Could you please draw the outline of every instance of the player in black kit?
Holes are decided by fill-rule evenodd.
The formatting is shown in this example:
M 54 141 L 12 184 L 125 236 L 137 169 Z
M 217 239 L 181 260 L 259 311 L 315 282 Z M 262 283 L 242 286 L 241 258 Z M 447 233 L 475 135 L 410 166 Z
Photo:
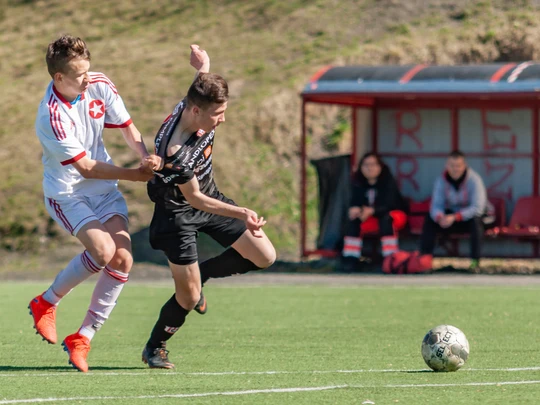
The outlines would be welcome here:
M 185 98 L 180 102 L 162 125 L 155 139 L 155 154 L 150 157 L 156 175 L 148 184 L 148 195 L 155 204 L 154 214 L 150 226 L 150 242 L 153 248 L 164 252 L 168 259 L 175 285 L 175 293 L 164 305 L 142 354 L 143 361 L 153 368 L 175 368 L 168 358 L 166 343 L 184 323 L 187 315 L 193 309 L 200 313 L 206 313 L 206 302 L 201 288 L 209 278 L 220 278 L 268 267 L 275 261 L 276 255 L 274 247 L 261 228 L 267 222 L 255 212 L 239 206 L 219 192 L 214 180 L 212 165 L 212 152 L 216 127 L 224 121 L 228 98 L 228 87 L 226 81 L 218 75 L 209 73 L 209 58 L 206 52 L 192 44 L 191 64 L 199 71 Z M 204 232 L 228 249 L 218 256 L 198 264 L 196 240 L 199 232 Z

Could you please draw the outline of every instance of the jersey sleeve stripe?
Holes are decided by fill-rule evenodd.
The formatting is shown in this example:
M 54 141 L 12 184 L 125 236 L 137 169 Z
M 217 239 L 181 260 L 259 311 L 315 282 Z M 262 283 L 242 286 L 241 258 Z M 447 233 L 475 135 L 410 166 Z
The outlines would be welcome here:
M 60 115 L 58 111 L 58 104 L 56 100 L 52 100 L 52 105 L 49 106 L 50 119 L 51 127 L 52 128 L 56 138 L 59 140 L 62 140 L 66 138 L 66 134 L 61 124 Z
M 58 110 L 58 103 L 56 103 L 54 111 L 55 113 L 55 120 L 54 120 L 57 130 L 58 131 L 60 136 L 58 139 L 61 140 L 66 139 L 67 135 L 63 128 L 61 120 L 60 113 Z
M 122 124 L 115 124 L 105 123 L 104 126 L 106 128 L 125 128 L 132 124 L 132 119 L 130 118 L 129 120 Z
M 60 135 L 57 130 L 55 124 L 55 109 L 54 107 L 58 105 L 54 99 L 53 101 L 53 97 L 52 94 L 48 104 L 49 112 L 49 121 L 53 132 L 56 138 L 56 139 L 61 140 Z
M 114 87 L 115 87 L 114 84 L 105 74 L 101 73 L 93 73 L 90 75 L 91 79 L 92 80 L 99 79 L 103 79 L 107 81 Z
M 54 209 L 57 216 L 62 222 L 68 231 L 71 233 L 73 232 L 73 228 L 65 216 L 59 204 L 53 199 L 49 198 L 49 202 L 50 206 Z
M 90 83 L 91 84 L 100 83 L 104 83 L 108 85 L 113 92 L 113 93 L 118 94 L 118 92 L 115 86 L 109 81 L 104 79 L 99 79 L 99 78 L 97 79 L 92 79 Z
M 74 157 L 67 160 L 61 162 L 61 165 L 64 166 L 74 163 L 86 156 L 86 152 L 84 151 Z
M 102 74 L 100 75 L 95 75 L 91 76 L 91 81 L 101 80 L 105 81 L 112 87 L 116 89 L 116 87 L 112 81 L 106 76 Z

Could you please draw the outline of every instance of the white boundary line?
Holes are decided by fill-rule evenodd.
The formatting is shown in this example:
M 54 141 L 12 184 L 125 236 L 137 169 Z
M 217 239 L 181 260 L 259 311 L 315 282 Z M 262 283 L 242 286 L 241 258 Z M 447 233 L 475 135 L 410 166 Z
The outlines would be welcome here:
M 426 369 L 367 369 L 345 370 L 323 370 L 277 371 L 234 371 L 212 372 L 187 372 L 165 371 L 150 371 L 146 370 L 139 372 L 98 372 L 78 373 L 70 369 L 64 372 L 36 373 L 0 373 L 0 378 L 36 377 L 77 376 L 154 376 L 158 375 L 163 376 L 175 376 L 179 375 L 192 376 L 224 376 L 247 375 L 263 375 L 308 374 L 348 374 L 371 373 L 408 373 L 429 372 L 432 370 Z M 459 371 L 461 372 L 510 372 L 533 371 L 540 371 L 540 366 L 531 366 L 533 367 L 509 368 L 466 368 Z
M 231 396 L 257 394 L 286 393 L 307 392 L 353 388 L 351 389 L 410 388 L 428 388 L 451 387 L 486 386 L 520 385 L 531 384 L 540 384 L 540 380 L 532 380 L 530 381 L 485 382 L 472 383 L 440 384 L 403 384 L 399 385 L 393 384 L 379 386 L 375 385 L 337 385 L 331 386 L 309 387 L 283 388 L 236 391 L 214 392 L 186 394 L 169 394 L 157 395 L 135 396 L 102 396 L 80 397 L 37 398 L 6 400 L 0 400 L 0 404 L 42 403 L 47 402 L 98 400 L 114 400 L 127 399 L 131 400 L 142 399 L 183 398 L 203 397 L 214 396 Z
M 308 387 L 286 388 L 264 389 L 240 391 L 210 392 L 204 393 L 182 394 L 144 395 L 146 396 L 105 396 L 58 398 L 41 398 L 14 400 L 0 400 L 0 404 L 8 404 L 29 403 L 44 402 L 67 401 L 100 400 L 113 400 L 128 399 L 132 400 L 139 399 L 181 398 L 205 397 L 212 396 L 217 396 L 221 395 L 228 396 L 271 393 L 288 393 L 299 392 L 318 391 L 348 388 L 348 385 L 336 385 L 334 386 Z
M 495 382 L 484 382 L 462 383 L 431 384 L 401 384 L 387 385 L 380 387 L 381 388 L 428 388 L 432 387 L 436 388 L 441 387 L 455 387 L 478 386 L 492 386 L 515 385 L 540 384 L 540 380 L 530 380 L 526 381 L 517 381 Z M 375 386 L 362 386 L 352 385 L 351 388 L 379 388 Z

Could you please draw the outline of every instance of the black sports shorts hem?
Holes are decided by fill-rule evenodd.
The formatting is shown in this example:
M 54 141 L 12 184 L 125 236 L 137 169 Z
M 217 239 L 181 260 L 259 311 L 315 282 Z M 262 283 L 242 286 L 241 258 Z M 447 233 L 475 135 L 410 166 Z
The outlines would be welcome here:
M 200 221 L 194 222 L 184 221 L 185 216 L 181 214 L 173 214 L 164 212 L 160 210 L 156 210 L 150 226 L 150 244 L 154 249 L 163 251 L 170 262 L 179 265 L 187 265 L 192 264 L 198 261 L 197 244 L 198 233 L 202 232 L 208 235 L 223 247 L 229 247 L 233 244 L 243 235 L 247 228 L 244 222 L 238 219 L 212 214 L 208 214 L 208 218 L 202 225 Z M 235 204 L 232 200 L 224 198 L 225 202 Z M 159 232 L 161 230 L 166 232 Z

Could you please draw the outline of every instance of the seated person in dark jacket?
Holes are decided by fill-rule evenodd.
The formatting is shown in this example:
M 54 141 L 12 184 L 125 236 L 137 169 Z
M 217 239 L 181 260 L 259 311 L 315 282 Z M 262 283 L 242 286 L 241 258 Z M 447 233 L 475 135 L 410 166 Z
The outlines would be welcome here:
M 354 265 L 357 264 L 362 252 L 364 234 L 371 233 L 376 233 L 380 236 L 383 256 L 387 256 L 398 250 L 398 242 L 397 231 L 405 227 L 407 216 L 403 210 L 405 206 L 404 201 L 400 193 L 396 182 L 387 165 L 383 163 L 378 155 L 372 152 L 364 154 L 359 163 L 359 168 L 354 175 L 351 201 L 348 214 L 349 219 L 344 240 L 344 246 L 342 254 L 346 267 L 350 270 L 354 269 Z
M 474 269 L 478 267 L 481 251 L 481 244 L 484 233 L 484 226 L 494 222 L 494 217 L 487 214 L 494 212 L 493 208 L 487 199 L 486 189 L 481 177 L 472 169 L 468 167 L 463 153 L 459 151 L 454 151 L 448 156 L 445 172 L 435 181 L 430 208 L 430 212 L 426 217 L 423 227 L 421 239 L 421 253 L 432 254 L 435 246 L 436 237 L 437 233 L 465 233 L 470 235 L 471 251 L 471 268 Z

